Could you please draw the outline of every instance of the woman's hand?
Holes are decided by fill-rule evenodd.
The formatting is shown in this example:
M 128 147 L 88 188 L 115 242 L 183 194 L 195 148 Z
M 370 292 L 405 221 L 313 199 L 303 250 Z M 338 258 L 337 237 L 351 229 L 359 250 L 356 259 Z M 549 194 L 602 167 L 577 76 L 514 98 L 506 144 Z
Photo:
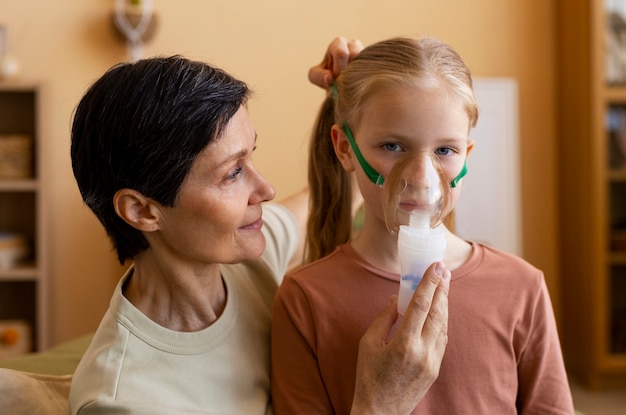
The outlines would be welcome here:
M 447 342 L 448 306 L 448 293 L 451 273 L 441 263 L 435 263 L 429 267 L 415 292 L 398 329 L 393 338 L 388 340 L 389 333 L 398 317 L 396 296 L 391 297 L 389 303 L 368 329 L 360 341 L 352 414 L 381 414 L 394 415 L 411 413 L 437 378 Z

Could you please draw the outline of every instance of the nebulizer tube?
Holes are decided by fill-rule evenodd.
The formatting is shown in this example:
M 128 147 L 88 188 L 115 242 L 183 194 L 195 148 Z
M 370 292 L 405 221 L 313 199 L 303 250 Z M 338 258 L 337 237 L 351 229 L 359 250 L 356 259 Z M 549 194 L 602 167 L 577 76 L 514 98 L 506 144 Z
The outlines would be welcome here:
M 438 163 L 437 159 L 424 154 L 413 154 L 406 157 L 395 166 L 386 183 L 386 200 L 385 216 L 389 230 L 398 231 L 398 254 L 400 262 L 401 276 L 398 297 L 398 313 L 404 314 L 416 288 L 420 282 L 426 269 L 435 262 L 443 260 L 446 247 L 446 231 L 441 222 L 444 216 L 449 212 L 451 188 Z

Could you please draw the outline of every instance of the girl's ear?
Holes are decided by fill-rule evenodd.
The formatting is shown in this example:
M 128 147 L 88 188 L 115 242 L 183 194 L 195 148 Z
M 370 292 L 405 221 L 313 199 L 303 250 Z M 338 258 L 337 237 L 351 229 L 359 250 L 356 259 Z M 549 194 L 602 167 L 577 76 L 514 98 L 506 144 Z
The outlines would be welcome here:
M 475 144 L 475 140 L 471 139 L 469 139 L 468 142 L 466 154 L 466 158 L 467 158 L 473 149 Z
M 117 191 L 114 196 L 113 201 L 115 210 L 118 216 L 131 226 L 143 232 L 152 232 L 158 230 L 159 226 L 159 211 L 152 199 L 146 197 L 141 193 L 135 190 L 125 188 Z
M 346 171 L 351 172 L 355 170 L 353 160 L 351 147 L 349 142 L 342 128 L 338 125 L 334 124 L 331 129 L 331 136 L 336 156 Z

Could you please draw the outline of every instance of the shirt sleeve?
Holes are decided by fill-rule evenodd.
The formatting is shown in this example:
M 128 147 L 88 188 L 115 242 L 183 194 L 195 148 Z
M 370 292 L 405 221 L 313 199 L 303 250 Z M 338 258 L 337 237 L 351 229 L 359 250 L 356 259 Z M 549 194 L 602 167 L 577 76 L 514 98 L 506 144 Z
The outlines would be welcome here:
M 279 290 L 273 306 L 272 339 L 272 367 L 271 388 L 274 411 L 276 415 L 289 414 L 335 414 L 322 379 L 317 359 L 316 340 L 310 307 L 305 295 L 293 279 L 286 278 Z
M 298 244 L 299 233 L 296 220 L 290 210 L 279 204 L 273 204 L 269 203 L 263 205 L 263 231 L 266 241 L 266 247 L 262 257 L 263 261 L 268 265 L 277 279 L 277 283 L 280 284 L 287 270 L 288 264 L 296 249 Z
M 518 367 L 519 385 L 517 404 L 518 408 L 518 413 L 526 415 L 544 414 L 569 415 L 574 414 L 573 401 L 563 360 L 561 348 L 551 302 L 543 275 L 538 286 L 534 304 L 529 310 L 526 344 L 521 353 Z

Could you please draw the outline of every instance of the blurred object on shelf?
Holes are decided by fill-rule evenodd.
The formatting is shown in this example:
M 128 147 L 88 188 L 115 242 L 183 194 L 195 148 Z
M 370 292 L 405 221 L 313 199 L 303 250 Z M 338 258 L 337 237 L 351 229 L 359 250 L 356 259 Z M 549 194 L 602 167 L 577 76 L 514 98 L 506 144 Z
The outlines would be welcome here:
M 615 252 L 622 252 L 626 253 L 626 229 L 619 230 L 613 230 L 611 233 L 611 250 Z
M 27 257 L 29 251 L 26 239 L 23 235 L 12 233 L 0 232 L 0 271 L 7 270 L 15 267 L 19 262 Z
M 6 80 L 10 79 L 14 77 L 18 74 L 19 70 L 19 64 L 16 58 L 12 56 L 8 53 L 7 30 L 6 26 L 0 24 L 0 80 Z
M 33 178 L 33 172 L 32 137 L 28 135 L 18 134 L 12 134 L 8 135 L 0 135 L 0 179 L 8 179 L 29 178 Z
M 612 311 L 611 336 L 612 341 L 610 346 L 613 353 L 623 354 L 626 353 L 626 309 L 623 305 L 620 307 L 618 307 Z
M 0 320 L 0 359 L 13 357 L 25 354 L 32 351 L 31 329 L 27 321 L 19 320 Z
M 607 12 L 606 40 L 605 69 L 606 82 L 609 84 L 626 84 L 626 20 L 619 11 L 609 10 Z
M 613 169 L 626 169 L 626 108 L 615 106 L 609 109 L 607 116 L 606 125 L 609 141 L 608 146 L 609 166 Z

